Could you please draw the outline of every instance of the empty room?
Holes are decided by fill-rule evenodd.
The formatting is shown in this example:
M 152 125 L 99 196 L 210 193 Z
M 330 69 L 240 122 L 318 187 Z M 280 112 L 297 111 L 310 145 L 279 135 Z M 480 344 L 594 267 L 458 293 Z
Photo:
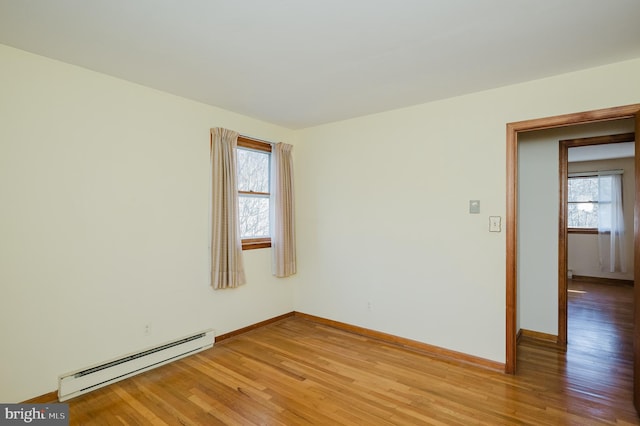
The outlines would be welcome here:
M 578 145 L 617 142 L 637 147 L 640 99 L 640 4 L 637 0 L 447 1 L 302 1 L 0 0 L 0 422 L 17 422 L 42 412 L 68 424 L 248 425 L 363 424 L 640 424 L 640 347 L 634 278 L 640 269 L 638 156 L 627 155 L 623 165 L 566 159 Z M 574 201 L 567 194 L 570 179 L 593 177 L 603 167 L 623 176 L 627 254 L 624 272 L 601 274 L 577 261 L 574 254 L 598 237 L 594 226 L 568 224 Z M 585 276 L 615 279 L 599 297 Z

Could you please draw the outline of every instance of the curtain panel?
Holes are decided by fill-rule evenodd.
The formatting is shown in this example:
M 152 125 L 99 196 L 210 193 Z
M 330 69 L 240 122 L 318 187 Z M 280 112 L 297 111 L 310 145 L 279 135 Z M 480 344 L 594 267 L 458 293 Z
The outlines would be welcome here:
M 243 260 L 242 243 L 240 234 L 238 214 L 239 209 L 237 179 L 237 170 L 236 153 L 238 133 L 234 131 L 221 128 L 211 128 L 211 135 L 211 201 L 211 254 L 212 258 L 211 277 L 211 286 L 216 289 L 234 288 L 246 283 Z
M 277 277 L 287 277 L 296 273 L 296 248 L 294 214 L 294 185 L 293 172 L 292 145 L 278 142 L 274 147 L 272 154 L 272 198 L 273 202 L 272 215 L 272 242 L 273 274 Z
M 600 267 L 602 271 L 611 272 L 626 272 L 625 239 L 625 235 L 622 200 L 622 174 L 599 174 L 599 198 L 598 203 L 599 207 L 598 218 L 598 239 Z

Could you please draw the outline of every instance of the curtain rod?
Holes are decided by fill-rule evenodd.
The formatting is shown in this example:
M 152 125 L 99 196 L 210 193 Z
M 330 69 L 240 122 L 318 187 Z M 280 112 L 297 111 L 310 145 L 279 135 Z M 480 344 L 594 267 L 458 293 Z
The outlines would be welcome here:
M 568 177 L 591 177 L 601 175 L 618 175 L 623 174 L 624 170 L 620 169 L 616 169 L 614 170 L 593 171 L 587 172 L 580 172 L 570 173 L 569 172 Z

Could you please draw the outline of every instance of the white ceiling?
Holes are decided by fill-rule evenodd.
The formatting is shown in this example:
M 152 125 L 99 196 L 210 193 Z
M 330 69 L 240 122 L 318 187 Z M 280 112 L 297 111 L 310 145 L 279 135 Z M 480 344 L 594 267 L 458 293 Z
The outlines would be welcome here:
M 576 147 L 568 149 L 568 162 L 575 162 L 601 160 L 623 158 L 634 157 L 635 153 L 635 142 L 625 142 L 621 143 Z
M 610 63 L 640 57 L 640 0 L 627 0 L 211 0 L 0 0 L 0 43 L 5 44 L 291 128 L 302 128 Z

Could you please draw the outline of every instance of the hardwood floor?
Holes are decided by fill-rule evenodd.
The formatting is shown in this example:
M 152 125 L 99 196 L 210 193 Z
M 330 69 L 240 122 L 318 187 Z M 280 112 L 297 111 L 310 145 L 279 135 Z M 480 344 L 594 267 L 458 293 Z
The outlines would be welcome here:
M 553 406 L 565 400 L 567 412 L 591 419 L 591 423 L 574 420 L 574 424 L 640 424 L 640 420 L 633 406 L 632 399 L 633 375 L 633 290 L 631 286 L 598 284 L 573 280 L 568 282 L 568 343 L 566 352 L 540 342 L 523 339 L 518 349 L 518 378 L 529 384 L 539 380 L 544 389 L 539 394 L 541 402 L 548 401 Z M 557 405 L 554 410 L 562 408 Z
M 585 292 L 569 294 L 569 344 L 566 354 L 551 345 L 524 338 L 518 349 L 518 373 L 512 376 L 458 363 L 434 359 L 424 354 L 299 318 L 293 317 L 218 343 L 214 348 L 69 401 L 72 425 L 162 425 L 339 425 L 446 425 L 459 424 L 512 425 L 516 424 L 547 425 L 640 424 L 631 402 L 631 343 L 632 291 L 630 287 L 609 287 L 602 290 L 589 284 L 574 283 L 570 289 Z

